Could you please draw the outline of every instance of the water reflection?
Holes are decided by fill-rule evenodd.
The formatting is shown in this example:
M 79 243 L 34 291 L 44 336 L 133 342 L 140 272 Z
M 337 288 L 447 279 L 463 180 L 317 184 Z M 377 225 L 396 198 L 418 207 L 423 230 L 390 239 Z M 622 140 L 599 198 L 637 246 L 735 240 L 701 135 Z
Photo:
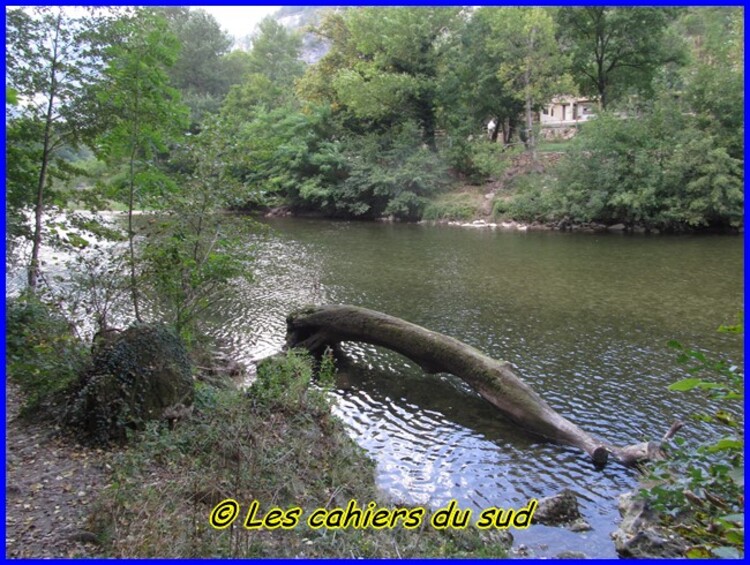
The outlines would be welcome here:
M 216 312 L 216 331 L 247 361 L 277 351 L 283 344 L 286 313 L 310 302 L 348 303 L 378 309 L 461 339 L 492 356 L 506 359 L 555 409 L 590 432 L 620 445 L 661 436 L 674 418 L 682 418 L 703 404 L 699 398 L 667 394 L 664 388 L 682 375 L 666 342 L 675 338 L 742 363 L 742 349 L 736 338 L 715 334 L 715 327 L 742 309 L 742 241 L 729 238 L 628 238 L 550 234 L 512 234 L 415 226 L 279 220 L 271 222 L 278 234 L 259 248 L 256 284 L 243 289 L 242 304 L 232 303 Z M 513 535 L 543 556 L 538 544 L 580 550 L 597 557 L 615 556 L 609 534 L 618 519 L 615 497 L 635 484 L 634 473 L 615 464 L 598 471 L 580 450 L 544 443 L 518 430 L 461 382 L 449 375 L 427 376 L 398 355 L 367 346 L 348 344 L 345 349 L 352 363 L 342 372 L 336 410 L 358 443 L 377 460 L 377 480 L 382 491 L 394 501 L 439 507 L 455 497 L 464 508 L 523 505 L 532 497 L 549 496 L 568 486 L 579 495 L 584 515 L 595 529 L 582 534 L 538 525 Z M 706 427 L 692 424 L 685 437 L 705 437 Z
M 209 320 L 212 332 L 238 360 L 248 363 L 279 351 L 284 344 L 286 314 L 309 303 L 342 302 L 380 310 L 458 338 L 493 357 L 510 361 L 521 376 L 557 410 L 594 435 L 625 445 L 661 436 L 673 420 L 708 407 L 699 395 L 669 394 L 664 387 L 684 376 L 666 342 L 673 339 L 742 365 L 742 342 L 735 336 L 718 334 L 713 330 L 743 308 L 742 241 L 737 238 L 661 237 L 610 237 L 550 233 L 520 234 L 409 225 L 280 220 L 270 222 L 276 233 L 248 242 L 257 248 L 254 283 L 241 283 L 238 296 L 218 304 Z M 513 534 L 540 555 L 547 555 L 538 545 L 548 543 L 554 552 L 572 548 L 597 557 L 615 557 L 609 534 L 618 519 L 615 497 L 636 484 L 634 472 L 613 464 L 600 471 L 577 449 L 545 443 L 517 429 L 463 383 L 450 375 L 427 375 L 395 353 L 349 343 L 344 347 L 351 362 L 339 374 L 336 413 L 345 421 L 353 438 L 377 460 L 377 484 L 392 501 L 439 507 L 455 497 L 463 508 L 521 506 L 530 498 L 552 495 L 567 487 L 578 493 L 585 518 L 595 529 L 581 534 L 539 525 Z M 705 424 L 691 423 L 682 436 L 699 440 L 710 432 Z

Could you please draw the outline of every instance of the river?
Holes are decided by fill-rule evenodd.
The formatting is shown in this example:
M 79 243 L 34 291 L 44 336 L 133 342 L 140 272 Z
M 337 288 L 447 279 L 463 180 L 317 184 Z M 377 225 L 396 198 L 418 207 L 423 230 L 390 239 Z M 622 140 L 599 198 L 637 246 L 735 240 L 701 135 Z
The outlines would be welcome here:
M 589 432 L 622 446 L 660 437 L 672 422 L 709 406 L 698 393 L 670 393 L 665 387 L 686 375 L 666 342 L 675 339 L 712 357 L 743 365 L 742 338 L 714 331 L 720 323 L 732 323 L 743 308 L 743 239 L 725 236 L 639 236 L 545 232 L 506 232 L 445 226 L 343 222 L 279 218 L 265 221 L 272 231 L 255 239 L 254 283 L 242 282 L 239 297 L 228 299 L 212 312 L 211 330 L 235 357 L 247 363 L 280 351 L 284 341 L 286 313 L 309 303 L 348 303 L 382 311 L 460 339 L 491 356 L 511 362 L 517 373 L 559 412 Z M 486 507 L 521 507 L 532 497 L 550 496 L 568 487 L 578 494 L 583 516 L 594 528 L 580 533 L 536 524 L 526 530 L 511 530 L 518 544 L 526 544 L 532 557 L 552 557 L 564 550 L 582 551 L 591 557 L 616 557 L 609 535 L 619 521 L 616 496 L 637 486 L 636 472 L 614 463 L 597 470 L 581 450 L 544 442 L 519 430 L 460 381 L 449 375 L 426 375 L 399 355 L 367 346 L 347 344 L 345 349 L 355 364 L 340 373 L 334 397 L 336 414 L 344 420 L 352 437 L 377 463 L 377 482 L 385 501 L 441 507 L 453 499 L 475 513 Z M 709 437 L 710 428 L 693 420 L 679 435 L 694 442 Z M 23 284 L 23 270 L 5 279 L 11 293 Z
M 732 323 L 743 308 L 743 241 L 737 237 L 592 235 L 551 232 L 507 232 L 439 226 L 276 219 L 267 221 L 273 233 L 257 242 L 256 281 L 241 288 L 241 300 L 228 301 L 214 312 L 213 329 L 235 355 L 248 362 L 278 351 L 283 345 L 286 313 L 307 303 L 346 303 L 379 310 L 455 337 L 496 358 L 512 362 L 518 374 L 562 414 L 594 434 L 621 446 L 660 437 L 672 422 L 707 406 L 698 394 L 667 392 L 667 385 L 686 376 L 666 342 L 675 339 L 712 356 L 743 364 L 742 338 L 715 332 L 719 323 Z M 335 395 L 337 414 L 345 421 L 352 437 L 377 461 L 377 483 L 388 500 L 438 508 L 455 498 L 462 508 L 516 507 L 535 497 L 549 496 L 567 487 L 578 493 L 582 513 L 594 529 L 580 533 L 540 525 L 513 531 L 517 544 L 524 543 L 535 557 L 553 556 L 565 549 L 582 551 L 591 557 L 616 557 L 609 535 L 619 520 L 615 498 L 637 484 L 637 473 L 613 463 L 598 471 L 581 451 L 541 441 L 516 429 L 466 386 L 450 375 L 428 376 L 397 354 L 351 343 L 345 348 L 356 364 L 340 376 Z M 681 435 L 693 441 L 708 437 L 705 425 L 691 422 Z

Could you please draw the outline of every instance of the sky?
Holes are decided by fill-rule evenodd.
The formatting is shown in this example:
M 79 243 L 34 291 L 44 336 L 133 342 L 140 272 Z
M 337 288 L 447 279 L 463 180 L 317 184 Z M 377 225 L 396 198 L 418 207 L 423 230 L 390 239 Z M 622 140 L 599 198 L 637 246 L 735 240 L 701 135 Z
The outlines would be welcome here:
M 240 39 L 250 34 L 258 23 L 266 16 L 278 10 L 281 6 L 192 6 L 190 7 L 200 8 L 213 15 L 223 29 L 227 31 L 237 39 Z

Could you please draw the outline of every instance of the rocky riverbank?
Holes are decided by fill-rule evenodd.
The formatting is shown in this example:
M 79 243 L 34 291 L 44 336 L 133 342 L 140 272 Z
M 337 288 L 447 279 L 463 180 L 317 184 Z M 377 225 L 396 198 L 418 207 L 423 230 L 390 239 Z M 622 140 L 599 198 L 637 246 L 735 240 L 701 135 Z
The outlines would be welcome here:
M 642 226 L 627 226 L 621 223 L 610 225 L 595 223 L 588 223 L 576 224 L 566 221 L 543 223 L 539 222 L 525 223 L 512 220 L 493 222 L 482 219 L 464 222 L 451 220 L 425 221 L 418 222 L 423 224 L 444 225 L 466 228 L 499 230 L 504 231 L 564 231 L 586 233 L 625 233 L 648 234 L 659 234 L 659 229 L 648 229 Z

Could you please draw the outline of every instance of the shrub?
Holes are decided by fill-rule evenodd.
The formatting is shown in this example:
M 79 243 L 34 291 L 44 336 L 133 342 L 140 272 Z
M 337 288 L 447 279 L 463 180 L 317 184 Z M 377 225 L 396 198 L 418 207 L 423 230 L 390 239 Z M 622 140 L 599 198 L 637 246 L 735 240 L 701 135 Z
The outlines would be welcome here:
M 718 139 L 698 127 L 698 122 L 672 102 L 661 100 L 640 112 L 637 117 L 623 118 L 605 114 L 590 123 L 572 143 L 571 149 L 559 166 L 559 192 L 563 210 L 574 221 L 622 222 L 674 230 L 713 226 L 738 228 L 742 225 L 744 200 L 742 162 L 731 155 Z
M 64 393 L 76 380 L 88 363 L 90 355 L 87 347 L 75 334 L 68 321 L 52 308 L 31 295 L 8 301 L 6 312 L 6 369 L 8 377 L 20 385 L 26 397 L 24 412 L 41 408 L 55 408 Z
M 555 181 L 548 175 L 533 173 L 514 178 L 511 189 L 514 195 L 508 200 L 496 200 L 493 206 L 493 215 L 497 218 L 504 217 L 526 222 L 551 220 L 560 214 L 560 200 L 555 188 Z
M 413 123 L 408 122 L 386 133 L 373 133 L 349 138 L 345 152 L 348 170 L 345 178 L 331 189 L 329 207 L 340 214 L 365 218 L 373 218 L 392 214 L 395 218 L 410 220 L 419 219 L 427 202 L 426 197 L 439 193 L 449 186 L 450 180 L 447 167 L 438 153 L 428 148 L 422 143 L 419 128 Z
M 483 138 L 471 141 L 464 141 L 459 135 L 452 139 L 441 151 L 450 167 L 455 171 L 465 176 L 471 184 L 479 185 L 491 179 L 500 177 L 506 169 L 510 163 L 511 156 L 519 152 L 518 150 L 506 147 L 501 143 L 492 142 Z
M 712 414 L 695 414 L 695 419 L 714 424 L 721 438 L 699 445 L 689 445 L 681 438 L 674 439 L 676 446 L 669 460 L 653 463 L 648 478 L 655 483 L 650 489 L 641 489 L 641 494 L 653 508 L 661 513 L 663 522 L 693 544 L 687 553 L 687 557 L 740 557 L 744 551 L 744 446 L 743 425 L 741 420 L 744 383 L 744 376 L 741 369 L 724 361 L 714 361 L 707 358 L 702 352 L 687 348 L 673 340 L 669 345 L 679 351 L 678 363 L 687 365 L 690 376 L 671 385 L 669 390 L 683 392 L 696 389 L 704 391 L 720 404 L 721 408 Z M 721 326 L 720 331 L 740 334 L 744 329 L 741 323 L 734 326 Z
M 332 383 L 335 368 L 332 358 L 329 354 L 324 355 L 319 366 L 318 379 L 323 386 L 323 390 L 311 386 L 316 367 L 314 360 L 307 352 L 300 350 L 291 350 L 284 355 L 275 356 L 266 360 L 258 366 L 256 379 L 248 392 L 256 402 L 256 406 L 273 411 L 283 410 L 292 412 L 307 408 L 320 411 L 328 410 L 325 394 L 325 388 Z

